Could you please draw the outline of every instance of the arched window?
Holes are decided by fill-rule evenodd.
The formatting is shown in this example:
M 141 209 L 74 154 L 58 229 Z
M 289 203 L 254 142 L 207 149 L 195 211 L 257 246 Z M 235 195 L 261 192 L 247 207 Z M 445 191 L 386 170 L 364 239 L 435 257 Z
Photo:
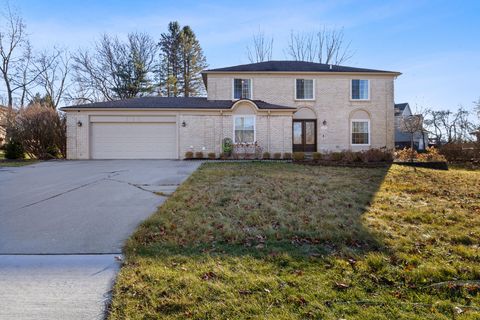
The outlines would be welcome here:
M 362 110 L 356 110 L 351 114 L 350 121 L 350 142 L 352 146 L 369 146 L 371 143 L 371 135 L 370 116 L 366 111 Z

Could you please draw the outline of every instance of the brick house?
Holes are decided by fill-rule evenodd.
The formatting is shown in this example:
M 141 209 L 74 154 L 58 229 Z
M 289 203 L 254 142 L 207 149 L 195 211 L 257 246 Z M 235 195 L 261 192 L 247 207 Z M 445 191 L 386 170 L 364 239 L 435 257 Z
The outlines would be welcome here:
M 269 61 L 216 69 L 205 70 L 202 74 L 208 97 L 145 97 L 72 106 L 62 108 L 67 114 L 67 155 L 69 159 L 182 159 L 187 151 L 215 152 L 218 156 L 222 151 L 222 140 L 227 137 L 238 143 L 257 143 L 263 150 L 271 153 L 299 151 L 311 152 L 316 151 L 322 152 L 346 150 L 362 150 L 370 148 L 394 148 L 394 80 L 401 74 L 397 72 L 357 68 L 298 61 Z

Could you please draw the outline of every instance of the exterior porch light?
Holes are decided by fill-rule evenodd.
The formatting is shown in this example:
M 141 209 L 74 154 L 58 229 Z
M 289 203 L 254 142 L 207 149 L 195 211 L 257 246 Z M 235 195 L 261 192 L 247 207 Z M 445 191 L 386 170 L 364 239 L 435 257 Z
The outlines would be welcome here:
M 77 124 L 78 127 L 82 127 L 82 125 L 83 125 L 81 121 L 78 121 Z
M 327 125 L 327 121 L 325 120 L 324 119 L 322 123 L 324 127 L 325 126 Z
M 182 127 L 186 127 L 186 125 L 187 125 L 185 121 L 181 121 L 183 122 L 181 123 Z

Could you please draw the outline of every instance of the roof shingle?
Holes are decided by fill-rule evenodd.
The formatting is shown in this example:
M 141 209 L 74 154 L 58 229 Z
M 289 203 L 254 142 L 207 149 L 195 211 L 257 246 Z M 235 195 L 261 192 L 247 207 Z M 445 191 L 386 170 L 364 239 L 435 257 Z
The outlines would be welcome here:
M 400 72 L 351 67 L 303 61 L 268 61 L 256 63 L 233 66 L 229 67 L 204 70 L 203 73 L 218 72 L 342 72 L 375 73 L 389 73 L 400 74 Z
M 115 108 L 126 109 L 132 108 L 137 109 L 208 109 L 230 109 L 236 101 L 226 100 L 208 100 L 204 97 L 141 97 L 129 99 L 112 101 L 98 102 L 64 107 L 60 110 L 81 109 Z M 259 109 L 282 109 L 289 110 L 295 108 L 268 103 L 260 100 L 250 100 L 255 103 Z

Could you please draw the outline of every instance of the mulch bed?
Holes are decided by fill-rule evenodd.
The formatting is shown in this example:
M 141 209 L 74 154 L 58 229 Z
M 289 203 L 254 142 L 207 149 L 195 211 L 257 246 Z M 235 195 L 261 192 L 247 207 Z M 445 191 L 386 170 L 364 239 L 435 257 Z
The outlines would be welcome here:
M 434 169 L 439 170 L 448 170 L 448 166 L 447 162 L 393 162 L 396 164 L 405 166 L 418 167 Z

